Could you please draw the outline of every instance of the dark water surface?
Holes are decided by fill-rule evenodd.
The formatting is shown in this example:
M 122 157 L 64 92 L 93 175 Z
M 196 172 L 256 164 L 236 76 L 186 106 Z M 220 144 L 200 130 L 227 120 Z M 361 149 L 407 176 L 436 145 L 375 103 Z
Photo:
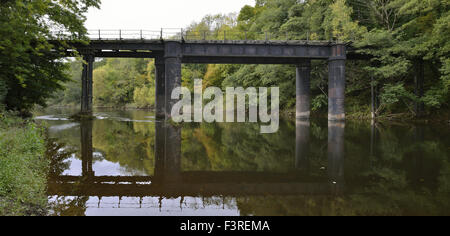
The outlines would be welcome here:
M 260 125 L 251 123 L 187 124 L 176 126 L 155 120 L 153 112 L 134 110 L 126 111 L 96 110 L 97 121 L 71 122 L 66 118 L 77 111 L 52 109 L 35 113 L 36 119 L 49 124 L 49 135 L 53 143 L 48 149 L 48 156 L 53 160 L 48 185 L 48 193 L 53 215 L 269 215 L 450 215 L 450 125 L 377 124 L 348 122 L 344 124 L 313 120 L 309 122 L 282 121 L 278 132 L 274 134 L 260 134 Z

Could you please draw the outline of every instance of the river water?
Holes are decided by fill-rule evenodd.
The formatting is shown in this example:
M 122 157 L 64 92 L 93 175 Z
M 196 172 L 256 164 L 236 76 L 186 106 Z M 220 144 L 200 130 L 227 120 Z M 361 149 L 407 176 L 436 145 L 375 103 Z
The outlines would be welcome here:
M 132 110 L 95 110 L 95 121 L 73 122 L 67 118 L 77 111 L 66 109 L 49 109 L 35 113 L 35 119 L 48 125 L 48 134 L 51 141 L 47 153 L 52 162 L 48 183 L 48 195 L 52 215 L 190 215 L 210 216 L 259 215 L 265 216 L 282 215 L 450 215 L 450 126 L 445 124 L 439 125 L 419 125 L 400 123 L 383 123 L 373 124 L 361 122 L 331 123 L 319 120 L 307 122 L 285 120 L 280 122 L 280 130 L 273 134 L 260 134 L 260 125 L 253 123 L 198 123 L 175 125 L 155 120 L 155 115 L 152 111 Z

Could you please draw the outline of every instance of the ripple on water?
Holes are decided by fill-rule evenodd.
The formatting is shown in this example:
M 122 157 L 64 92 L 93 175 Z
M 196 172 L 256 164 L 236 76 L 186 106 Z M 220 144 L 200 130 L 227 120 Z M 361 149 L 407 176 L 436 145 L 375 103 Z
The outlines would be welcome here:
M 67 121 L 70 119 L 63 117 L 57 117 L 53 115 L 48 115 L 44 116 L 38 116 L 33 119 L 39 120 L 43 120 L 58 121 Z
M 66 124 L 60 125 L 51 126 L 49 129 L 52 131 L 60 131 L 69 129 L 75 127 L 79 125 L 78 123 L 70 123 Z

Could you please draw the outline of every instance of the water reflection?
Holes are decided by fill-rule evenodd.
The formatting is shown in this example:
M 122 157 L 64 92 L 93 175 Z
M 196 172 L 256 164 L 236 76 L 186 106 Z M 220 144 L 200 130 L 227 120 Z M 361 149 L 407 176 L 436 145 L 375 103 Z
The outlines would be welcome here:
M 258 124 L 187 124 L 179 126 L 154 119 L 151 113 L 138 112 L 130 114 L 121 114 L 126 119 L 145 122 L 133 122 L 117 119 L 118 114 L 102 113 L 103 120 L 89 121 L 64 129 L 48 129 L 54 141 L 47 154 L 52 157 L 52 172 L 48 189 L 55 215 L 278 215 L 414 215 L 418 214 L 449 215 L 450 171 L 448 129 L 404 124 L 368 124 L 310 121 L 282 122 L 278 134 L 260 134 Z M 60 127 L 71 122 L 50 120 L 51 127 Z M 73 169 L 79 161 L 81 169 L 79 174 Z
M 301 166 L 300 171 L 282 173 L 270 172 L 246 171 L 182 171 L 181 164 L 182 155 L 181 146 L 181 127 L 162 121 L 155 121 L 155 167 L 153 176 L 96 176 L 93 170 L 93 156 L 94 151 L 92 139 L 93 121 L 83 121 L 80 126 L 82 171 L 82 176 L 57 175 L 53 172 L 49 191 L 49 195 L 70 196 L 96 196 L 100 197 L 109 196 L 133 196 L 137 197 L 154 196 L 169 198 L 192 196 L 201 196 L 205 197 L 220 196 L 265 195 L 324 194 L 335 194 L 337 190 L 342 191 L 337 183 L 343 181 L 343 142 L 337 140 L 343 132 L 343 127 L 333 126 L 329 129 L 333 138 L 329 138 L 329 163 L 328 180 L 308 176 L 308 168 L 302 168 L 308 166 L 308 135 L 309 125 L 297 122 L 296 128 L 297 132 L 296 149 L 297 167 Z

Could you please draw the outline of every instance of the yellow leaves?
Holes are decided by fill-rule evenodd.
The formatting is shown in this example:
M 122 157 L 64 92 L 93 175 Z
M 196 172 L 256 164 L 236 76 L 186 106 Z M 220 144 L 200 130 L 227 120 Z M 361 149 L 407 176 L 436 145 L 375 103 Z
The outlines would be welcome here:
M 222 76 L 222 72 L 221 68 L 223 68 L 222 65 L 219 65 L 211 64 L 209 65 L 208 65 L 206 73 L 204 77 L 203 84 L 203 90 L 204 88 L 213 86 L 220 87 L 223 79 Z
M 155 62 L 156 61 L 152 60 L 148 63 L 147 68 L 147 77 L 148 81 L 154 84 L 155 82 Z
M 319 40 L 320 38 L 320 37 L 317 33 L 313 32 L 315 33 L 312 33 L 309 35 L 309 39 L 314 41 L 315 40 Z

